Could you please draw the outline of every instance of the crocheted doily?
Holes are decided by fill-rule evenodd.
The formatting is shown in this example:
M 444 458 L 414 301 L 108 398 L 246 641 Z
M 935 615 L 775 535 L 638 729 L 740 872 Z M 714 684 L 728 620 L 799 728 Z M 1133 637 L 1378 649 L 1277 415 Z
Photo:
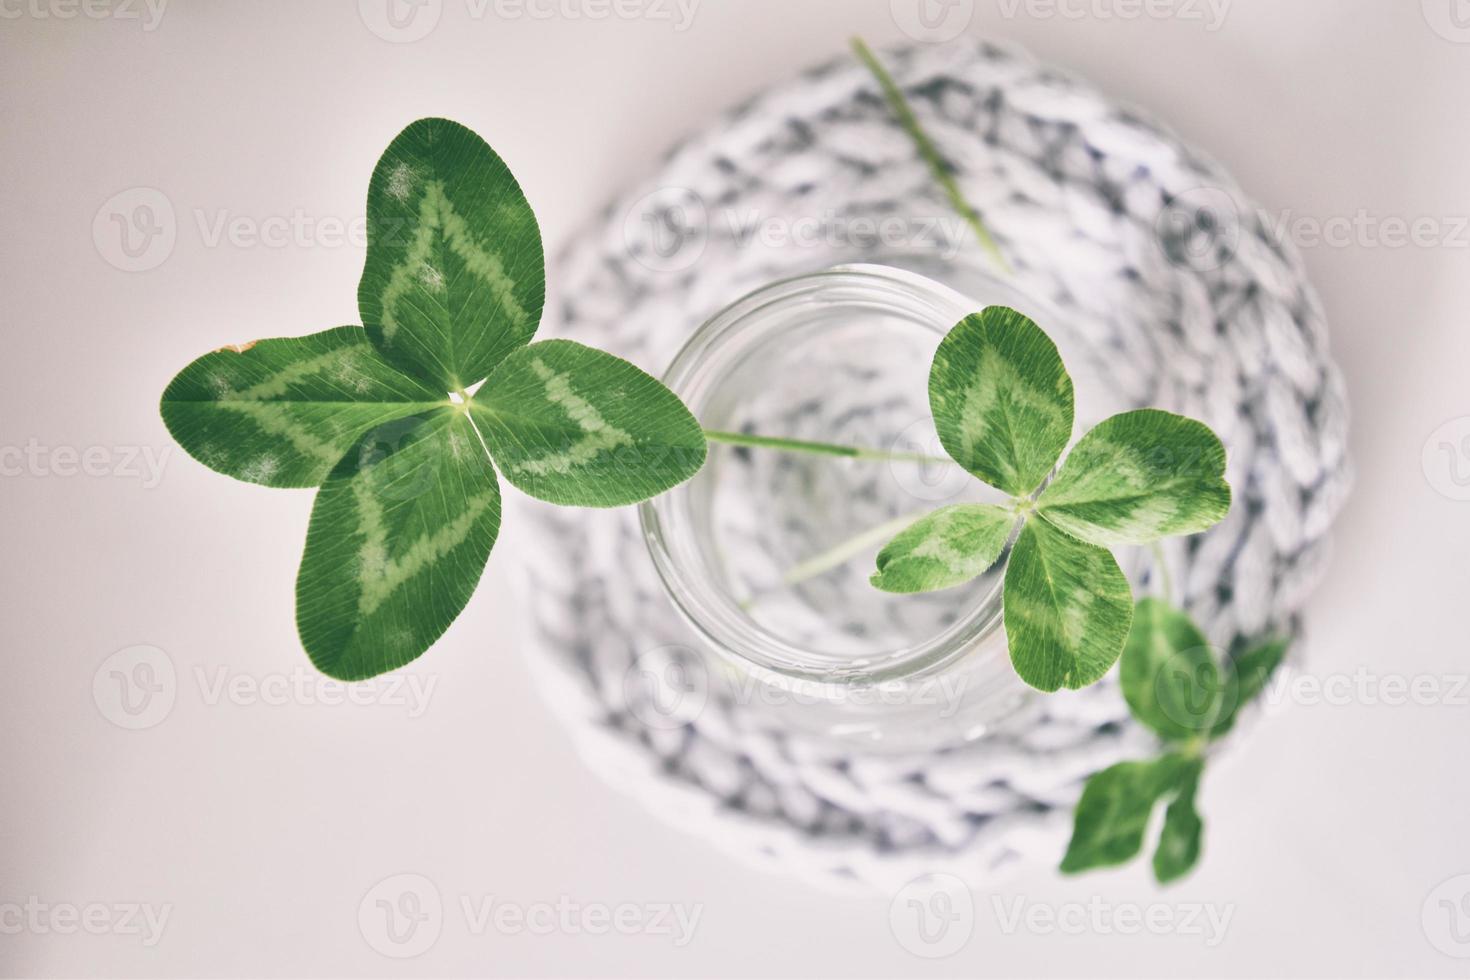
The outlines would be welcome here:
M 1216 644 L 1228 651 L 1268 631 L 1297 631 L 1297 611 L 1320 576 L 1328 529 L 1350 484 L 1343 384 L 1328 355 L 1323 314 L 1296 255 L 1218 167 L 1147 118 L 1017 51 L 986 43 L 890 50 L 882 56 L 1012 265 L 1016 287 L 1050 302 L 1085 339 L 1124 405 L 1163 405 L 1205 420 L 1225 441 L 1236 502 L 1228 518 L 1205 535 L 1167 543 L 1174 588 Z M 564 710 L 594 768 L 674 823 L 734 851 L 813 878 L 890 887 L 940 868 L 979 883 L 1019 856 L 1058 861 L 1083 781 L 1099 768 L 1153 751 L 1152 739 L 1130 721 L 1114 677 L 1080 693 L 1042 698 L 1024 724 L 939 753 L 869 755 L 762 724 L 738 705 L 714 697 L 673 726 L 639 702 L 658 693 L 630 680 L 649 655 L 697 659 L 698 641 L 664 594 L 643 544 L 635 508 L 598 512 L 533 505 L 521 520 L 531 657 L 553 702 Z M 548 331 L 611 350 L 658 375 L 702 321 L 737 297 L 776 279 L 891 252 L 875 231 L 884 217 L 947 214 L 942 194 L 864 68 L 846 58 L 807 73 L 735 109 L 673 151 L 660 173 L 628 193 L 579 236 L 554 268 Z M 915 247 L 937 256 L 979 248 L 954 222 L 938 222 Z M 800 245 L 756 233 L 730 215 L 808 219 Z

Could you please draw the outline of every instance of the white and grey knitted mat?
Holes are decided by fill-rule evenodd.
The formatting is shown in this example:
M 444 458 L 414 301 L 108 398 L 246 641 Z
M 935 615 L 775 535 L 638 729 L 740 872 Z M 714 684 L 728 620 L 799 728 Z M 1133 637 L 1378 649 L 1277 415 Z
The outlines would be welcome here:
M 1228 650 L 1269 630 L 1297 630 L 1296 613 L 1320 575 L 1328 529 L 1349 486 L 1344 387 L 1328 355 L 1323 314 L 1290 244 L 1279 241 L 1222 170 L 1148 119 L 1021 53 L 984 43 L 887 51 L 885 60 L 1001 245 L 1021 289 L 1052 302 L 1084 337 L 1097 362 L 1072 370 L 1104 370 L 1125 405 L 1164 405 L 1207 420 L 1228 446 L 1236 505 L 1221 526 L 1167 550 L 1173 581 L 1214 642 Z M 652 650 L 678 659 L 698 642 L 662 592 L 644 548 L 634 508 L 600 513 L 533 505 L 523 536 L 532 657 L 598 771 L 683 828 L 806 877 L 887 887 L 941 868 L 981 883 L 1019 855 L 1057 861 L 1082 783 L 1094 770 L 1150 750 L 1111 680 L 1074 695 L 1045 698 L 1030 724 L 956 750 L 917 756 L 863 756 L 764 725 L 716 696 L 677 725 L 664 724 L 639 701 L 653 695 L 629 673 Z M 892 252 L 880 221 L 898 216 L 910 233 L 900 246 L 928 258 L 978 246 L 953 222 L 926 219 L 948 213 L 940 192 L 863 67 L 842 58 L 742 105 L 672 152 L 661 172 L 606 210 L 554 267 L 551 331 L 612 350 L 658 375 L 705 318 L 740 295 L 775 279 Z M 771 225 L 791 236 L 751 233 Z

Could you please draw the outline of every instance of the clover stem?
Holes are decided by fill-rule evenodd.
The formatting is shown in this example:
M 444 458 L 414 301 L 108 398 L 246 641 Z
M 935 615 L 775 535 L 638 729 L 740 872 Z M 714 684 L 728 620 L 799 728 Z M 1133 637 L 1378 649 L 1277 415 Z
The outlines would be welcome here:
M 739 447 L 870 461 L 955 464 L 951 458 L 915 453 L 890 452 L 863 447 L 707 429 L 704 433 L 708 441 Z M 819 554 L 805 560 L 788 570 L 782 577 L 782 585 L 793 587 L 841 565 L 876 545 L 883 543 L 928 512 L 922 511 L 901 517 L 864 531 Z M 753 597 L 741 604 L 748 610 L 760 597 Z
M 965 199 L 954 178 L 951 165 L 946 161 L 919 122 L 897 84 L 875 55 L 862 39 L 854 37 L 851 42 L 855 54 L 875 77 L 891 110 L 912 140 L 937 181 L 943 189 L 951 206 L 971 227 L 982 246 L 1001 270 L 1009 275 L 1012 271 L 1006 259 L 978 213 Z
M 884 543 L 929 512 L 925 510 L 907 514 L 864 531 L 834 546 L 795 565 L 782 575 L 781 584 L 785 587 L 794 587 L 842 565 L 873 547 Z M 742 608 L 749 610 L 760 597 L 753 597 L 742 603 Z
M 707 441 L 740 447 L 769 449 L 774 451 L 798 453 L 872 461 L 955 464 L 950 458 L 916 453 L 889 452 L 872 448 L 784 438 L 706 429 L 704 433 Z
M 1172 581 L 1165 556 L 1160 542 L 1156 541 L 1150 544 L 1150 548 L 1154 557 L 1155 567 L 1158 572 L 1159 580 L 1165 602 L 1173 605 L 1173 590 Z
M 985 251 L 1004 274 L 1012 274 L 1011 267 L 976 209 L 967 201 L 954 178 L 953 169 L 924 130 L 895 80 L 861 38 L 854 37 L 850 43 L 856 56 L 875 78 L 889 107 L 917 149 L 954 210 L 967 222 Z M 705 429 L 706 440 L 734 446 L 866 460 L 956 464 L 949 458 L 913 453 L 892 453 L 868 448 Z M 791 588 L 841 565 L 906 528 L 928 511 L 901 517 L 861 533 L 791 568 L 783 575 L 782 584 Z M 1033 501 L 1018 499 L 1011 503 L 1017 517 L 1028 516 L 1034 507 Z M 753 597 L 741 605 L 749 608 L 759 597 Z M 1168 572 L 1165 567 L 1166 593 Z

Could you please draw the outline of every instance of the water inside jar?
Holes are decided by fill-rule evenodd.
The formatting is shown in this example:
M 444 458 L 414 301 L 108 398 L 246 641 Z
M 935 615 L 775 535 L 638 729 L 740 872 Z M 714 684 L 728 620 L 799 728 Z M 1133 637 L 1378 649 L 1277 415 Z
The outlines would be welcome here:
M 911 520 L 944 505 L 968 501 L 1003 502 L 1006 497 L 951 463 L 840 458 L 711 444 L 711 461 L 688 488 L 690 515 L 706 567 L 756 627 L 815 652 L 856 662 L 928 641 L 990 600 L 1004 563 L 965 586 L 920 596 L 895 596 L 876 590 L 869 581 L 879 549 Z M 944 458 L 930 415 L 927 397 L 928 370 L 943 331 L 885 307 L 812 304 L 781 312 L 782 322 L 768 324 L 763 341 L 748 347 L 726 373 L 701 418 L 707 427 Z

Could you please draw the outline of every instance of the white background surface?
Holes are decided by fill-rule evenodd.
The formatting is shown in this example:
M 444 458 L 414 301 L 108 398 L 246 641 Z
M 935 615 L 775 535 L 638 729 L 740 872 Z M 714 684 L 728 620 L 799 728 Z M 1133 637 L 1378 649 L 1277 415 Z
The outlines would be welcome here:
M 419 718 L 394 705 L 261 704 L 211 693 L 219 678 L 309 675 L 293 629 L 292 588 L 311 495 L 235 484 L 173 451 L 160 480 L 28 473 L 0 479 L 5 675 L 0 687 L 0 903 L 171 905 L 162 940 L 149 948 L 138 935 L 21 931 L 0 907 L 0 971 L 37 975 L 1280 976 L 1465 976 L 1470 962 L 1443 954 L 1449 910 L 1425 901 L 1441 881 L 1470 872 L 1467 692 L 1427 707 L 1350 698 L 1349 704 L 1286 705 L 1206 780 L 1207 858 L 1194 878 L 1161 894 L 1139 867 L 1067 881 L 1039 867 L 976 899 L 974 936 L 949 960 L 916 958 L 889 931 L 889 897 L 837 897 L 739 865 L 702 840 L 671 830 L 586 768 L 541 697 L 512 638 L 511 569 L 496 561 L 452 633 L 407 673 L 435 688 Z M 667 21 L 470 17 L 467 0 L 445 0 L 439 26 L 418 43 L 389 44 L 366 29 L 353 2 L 169 3 L 161 20 L 61 18 L 66 0 L 2 0 L 0 4 L 0 330 L 0 445 L 169 447 L 155 404 L 169 377 L 196 355 L 223 344 L 353 322 L 362 250 L 312 239 L 276 248 L 207 241 L 217 217 L 360 216 L 370 168 L 389 139 L 414 117 L 446 114 L 484 133 L 514 168 L 540 216 L 549 252 L 672 143 L 730 104 L 839 51 L 854 32 L 878 44 L 902 39 L 886 0 L 702 0 L 687 31 Z M 1470 47 L 1446 26 L 1453 1 L 1235 0 L 1218 29 L 1180 15 L 1125 20 L 1129 0 L 1070 0 L 1063 8 L 976 0 L 967 33 L 1013 39 L 1151 111 L 1222 160 L 1271 213 L 1321 221 L 1368 216 L 1351 244 L 1306 249 L 1353 397 L 1359 485 L 1338 527 L 1335 562 L 1310 611 L 1312 673 L 1431 678 L 1444 694 L 1465 674 L 1470 504 L 1449 499 L 1448 455 L 1431 481 L 1420 455 L 1441 423 L 1469 415 L 1470 235 L 1453 219 L 1470 213 Z M 694 940 L 681 948 L 665 935 L 472 934 L 458 901 L 701 904 Z M 1225 938 L 1002 930 L 992 899 L 1055 910 L 1096 895 L 1117 906 L 1210 902 L 1232 914 Z M 358 905 L 378 880 L 404 871 L 428 876 L 447 904 L 441 936 L 418 959 L 379 956 L 358 929 Z M 94 244 L 92 218 L 112 195 L 138 185 L 163 190 L 179 214 L 176 248 L 159 268 L 130 274 L 112 267 Z M 161 647 L 178 671 L 178 698 L 163 722 L 140 732 L 114 726 L 93 703 L 93 676 L 110 653 L 137 643 Z M 1431 217 L 1445 245 L 1384 247 L 1383 220 Z

